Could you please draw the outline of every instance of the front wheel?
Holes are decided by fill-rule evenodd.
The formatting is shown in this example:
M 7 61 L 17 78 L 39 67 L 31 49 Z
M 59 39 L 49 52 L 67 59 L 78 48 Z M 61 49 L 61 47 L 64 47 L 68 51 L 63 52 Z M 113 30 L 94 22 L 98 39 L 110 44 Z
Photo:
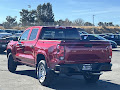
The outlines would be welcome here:
M 42 60 L 38 63 L 37 68 L 37 75 L 38 79 L 41 84 L 42 85 L 44 86 L 48 86 L 51 82 L 53 80 L 54 74 L 52 71 L 47 68 L 47 64 L 46 64 L 45 60 Z
M 9 53 L 8 58 L 8 70 L 11 72 L 15 72 L 15 71 L 17 67 L 17 63 L 15 62 L 11 53 Z
M 88 74 L 84 74 L 84 78 L 86 82 L 90 83 L 94 83 L 98 81 L 100 76 L 101 75 L 94 75 Z

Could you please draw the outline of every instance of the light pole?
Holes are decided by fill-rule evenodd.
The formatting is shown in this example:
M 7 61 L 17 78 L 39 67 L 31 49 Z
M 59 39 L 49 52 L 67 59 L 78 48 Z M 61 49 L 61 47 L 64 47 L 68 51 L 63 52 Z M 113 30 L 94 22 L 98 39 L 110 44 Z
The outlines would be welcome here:
M 28 9 L 29 7 L 28 11 L 29 13 L 33 12 L 31 10 L 31 5 L 28 5 Z M 31 26 L 31 22 L 27 22 L 27 24 Z M 29 11 L 29 9 L 30 9 L 30 10 Z
M 93 15 L 93 34 L 95 34 L 94 29 L 94 16 L 96 15 Z

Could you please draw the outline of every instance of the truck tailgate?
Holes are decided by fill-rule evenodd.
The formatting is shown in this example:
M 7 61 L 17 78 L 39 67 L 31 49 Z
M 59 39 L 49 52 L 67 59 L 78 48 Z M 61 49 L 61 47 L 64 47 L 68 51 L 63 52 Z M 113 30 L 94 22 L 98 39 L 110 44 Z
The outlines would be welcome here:
M 110 54 L 109 49 L 110 51 L 110 43 L 105 41 L 94 41 L 80 42 L 70 41 L 66 41 L 65 43 L 64 41 L 65 51 L 65 62 L 68 63 L 79 63 L 77 62 L 82 63 L 99 63 L 106 62 L 110 62 L 110 57 L 109 59 Z

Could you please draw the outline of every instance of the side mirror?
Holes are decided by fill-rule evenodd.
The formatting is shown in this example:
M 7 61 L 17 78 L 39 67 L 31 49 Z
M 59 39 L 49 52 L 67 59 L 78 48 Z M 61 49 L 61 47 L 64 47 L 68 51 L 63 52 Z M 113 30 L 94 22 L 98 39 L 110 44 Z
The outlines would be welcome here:
M 17 37 L 17 41 L 20 41 L 20 37 Z

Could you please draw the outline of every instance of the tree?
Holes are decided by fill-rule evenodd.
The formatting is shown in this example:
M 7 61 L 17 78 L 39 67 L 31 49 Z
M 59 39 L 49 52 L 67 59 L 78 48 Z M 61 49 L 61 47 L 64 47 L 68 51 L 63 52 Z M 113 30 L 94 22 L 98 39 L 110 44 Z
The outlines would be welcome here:
M 84 25 L 84 21 L 81 19 L 79 18 L 73 21 L 73 25 L 79 26 L 83 26 Z
M 23 26 L 30 25 L 36 25 L 34 24 L 39 25 L 43 25 L 43 22 L 54 22 L 54 15 L 52 9 L 52 5 L 49 3 L 45 4 L 45 2 L 42 6 L 41 4 L 37 6 L 37 10 L 31 10 L 29 11 L 25 9 L 22 9 L 21 13 L 20 11 L 20 16 L 21 16 L 20 20 Z
M 20 21 L 21 21 L 23 26 L 24 26 L 28 25 L 29 21 L 29 11 L 25 9 L 22 9 L 21 13 L 20 11 L 20 17 L 21 15 Z
M 37 6 L 37 23 L 41 24 L 40 23 L 42 22 L 41 18 L 42 14 L 42 5 L 41 4 Z
M 23 9 L 22 10 L 20 13 L 20 17 L 21 15 L 20 21 L 21 21 L 23 26 L 26 25 L 24 26 L 28 25 L 32 25 L 35 24 L 37 16 L 37 14 L 36 10 L 32 10 L 30 11 Z
M 119 27 L 118 23 L 117 25 L 114 26 Z
M 41 3 L 39 6 L 38 4 L 37 11 L 37 18 L 38 22 L 42 21 L 43 22 L 54 22 L 54 15 L 52 9 L 52 5 L 49 3 L 45 4 L 45 2 L 42 6 Z
M 35 23 L 37 18 L 37 14 L 36 10 L 31 10 L 30 12 L 29 10 L 28 20 L 30 24 L 34 24 Z
M 17 25 L 16 18 L 18 17 L 14 16 L 16 17 L 7 16 L 6 19 L 7 22 L 3 22 L 3 26 L 6 28 L 11 28 L 12 26 L 16 26 Z
M 7 22 L 11 25 L 16 21 L 16 17 L 12 18 L 14 17 L 8 16 L 6 18 Z
M 114 26 L 113 23 L 114 22 L 109 22 L 108 25 L 110 26 Z
M 85 26 L 93 26 L 93 24 L 89 22 L 85 22 L 84 25 Z
M 104 23 L 103 22 L 99 22 L 98 25 L 100 26 L 104 26 Z
M 71 26 L 72 25 L 72 21 L 70 21 L 67 17 L 64 22 L 64 26 Z
M 114 26 L 113 23 L 114 22 L 106 22 L 102 23 L 104 22 L 99 22 L 98 25 L 101 26 Z
M 52 5 L 49 3 L 47 3 L 47 18 L 48 22 L 54 22 L 54 15 L 52 9 Z
M 104 21 L 104 26 L 109 26 L 109 23 L 105 22 Z
M 61 19 L 57 21 L 57 25 L 62 26 L 64 26 L 64 20 Z
M 9 23 L 7 22 L 3 22 L 3 24 L 4 28 L 9 29 L 7 28 L 11 28 Z

